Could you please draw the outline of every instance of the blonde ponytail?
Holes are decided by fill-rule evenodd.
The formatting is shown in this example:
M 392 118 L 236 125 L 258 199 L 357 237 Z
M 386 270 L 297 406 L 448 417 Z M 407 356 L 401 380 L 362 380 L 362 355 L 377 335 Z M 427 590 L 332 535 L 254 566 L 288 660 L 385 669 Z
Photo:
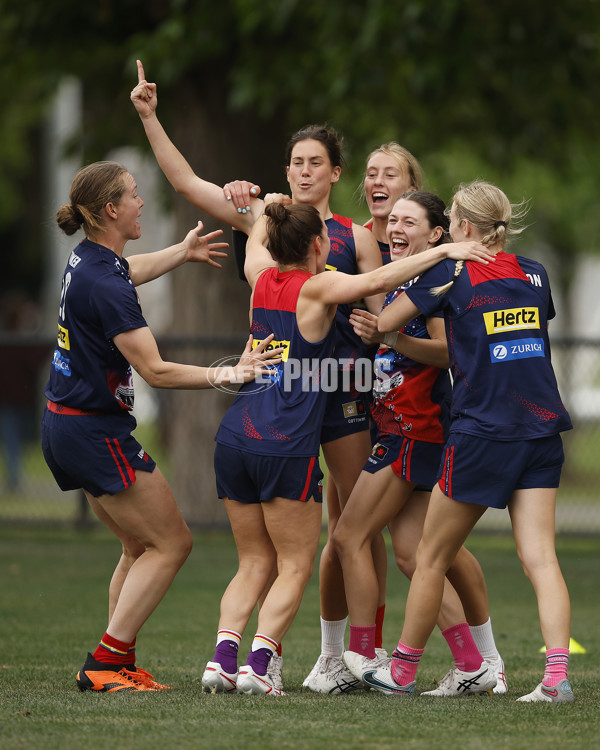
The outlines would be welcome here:
M 451 281 L 444 285 L 436 287 L 434 287 L 430 290 L 430 294 L 437 297 L 441 296 L 447 292 L 453 285 L 460 274 L 463 268 L 464 264 L 464 260 L 458 260 L 455 266 L 455 270 Z

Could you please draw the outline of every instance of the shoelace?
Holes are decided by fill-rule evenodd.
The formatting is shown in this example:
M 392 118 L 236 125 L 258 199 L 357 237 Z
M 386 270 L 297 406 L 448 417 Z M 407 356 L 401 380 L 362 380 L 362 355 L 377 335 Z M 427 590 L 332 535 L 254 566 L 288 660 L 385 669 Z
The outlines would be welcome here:
M 120 674 L 133 683 L 145 687 L 150 687 L 150 686 L 145 678 L 137 672 L 133 672 L 124 668 L 119 671 L 119 675 Z
M 154 688 L 162 690 L 165 689 L 171 689 L 170 686 L 164 685 L 155 680 L 154 676 L 142 668 L 136 667 L 136 671 L 133 675 L 140 675 L 147 684 Z
M 154 680 L 153 676 L 146 671 L 140 668 L 136 668 L 136 671 L 132 671 L 125 669 L 121 670 L 121 673 L 125 675 L 130 680 L 152 690 L 156 690 L 169 689 L 168 686 L 164 686 Z
M 440 687 L 444 685 L 449 685 L 452 683 L 455 670 L 456 669 L 450 669 L 446 674 L 440 681 L 438 687 Z

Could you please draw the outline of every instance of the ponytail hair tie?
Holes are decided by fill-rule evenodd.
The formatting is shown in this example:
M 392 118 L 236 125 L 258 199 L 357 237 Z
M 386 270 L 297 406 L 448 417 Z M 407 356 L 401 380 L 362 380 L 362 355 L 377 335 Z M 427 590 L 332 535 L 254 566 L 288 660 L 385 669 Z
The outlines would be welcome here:
M 500 220 L 495 222 L 494 227 L 496 230 L 500 228 L 500 226 L 507 227 L 507 222 L 502 220 Z

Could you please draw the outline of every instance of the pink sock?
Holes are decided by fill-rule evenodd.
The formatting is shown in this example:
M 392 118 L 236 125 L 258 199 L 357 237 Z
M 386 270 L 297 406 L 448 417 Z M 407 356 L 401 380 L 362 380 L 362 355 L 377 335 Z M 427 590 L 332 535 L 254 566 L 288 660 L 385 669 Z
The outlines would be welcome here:
M 545 686 L 549 687 L 553 687 L 563 680 L 567 678 L 567 674 L 569 655 L 569 649 L 555 648 L 553 649 L 547 649 L 546 654 L 545 673 L 542 681 Z
M 456 668 L 462 671 L 471 672 L 478 670 L 484 660 L 479 651 L 475 643 L 468 624 L 465 622 L 450 627 L 441 632 L 448 644 L 454 659 Z
M 376 625 L 365 627 L 350 625 L 350 635 L 349 650 L 371 659 L 374 659 L 376 655 L 375 650 L 375 641 Z
M 415 678 L 420 659 L 424 652 L 424 649 L 415 649 L 408 646 L 399 641 L 397 647 L 392 654 L 391 671 L 392 676 L 396 683 L 402 686 L 410 684 Z

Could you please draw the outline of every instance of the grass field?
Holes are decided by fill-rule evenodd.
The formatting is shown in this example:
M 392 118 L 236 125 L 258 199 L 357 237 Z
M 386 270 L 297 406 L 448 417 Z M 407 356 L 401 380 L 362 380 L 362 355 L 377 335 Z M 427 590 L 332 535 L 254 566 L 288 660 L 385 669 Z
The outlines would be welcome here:
M 318 696 L 300 687 L 318 654 L 320 641 L 317 574 L 310 582 L 299 614 L 284 643 L 284 678 L 289 698 L 203 695 L 199 681 L 205 662 L 212 657 L 220 596 L 235 569 L 235 550 L 229 533 L 195 534 L 195 549 L 164 600 L 138 638 L 138 663 L 177 689 L 159 693 L 118 695 L 79 693 L 73 679 L 88 650 L 94 648 L 105 627 L 107 584 L 119 552 L 117 543 L 100 528 L 85 531 L 17 529 L 0 530 L 0 749 L 77 748 L 136 750 L 204 748 L 387 748 L 535 750 L 600 747 L 599 734 L 600 608 L 597 591 L 600 574 L 600 539 L 560 539 L 559 553 L 573 602 L 573 636 L 589 653 L 571 656 L 570 676 L 576 695 L 575 704 L 518 704 L 514 698 L 532 689 L 540 680 L 543 664 L 536 606 L 530 586 L 520 571 L 512 540 L 496 536 L 476 536 L 469 545 L 480 560 L 487 577 L 496 638 L 507 667 L 509 695 L 440 701 L 425 698 L 395 699 L 368 692 L 340 697 Z M 391 651 L 400 633 L 407 584 L 397 571 L 390 569 L 383 644 Z M 437 631 L 432 637 L 419 674 L 418 689 L 428 689 L 450 667 L 449 650 Z M 254 630 L 253 620 L 241 646 L 244 659 Z

